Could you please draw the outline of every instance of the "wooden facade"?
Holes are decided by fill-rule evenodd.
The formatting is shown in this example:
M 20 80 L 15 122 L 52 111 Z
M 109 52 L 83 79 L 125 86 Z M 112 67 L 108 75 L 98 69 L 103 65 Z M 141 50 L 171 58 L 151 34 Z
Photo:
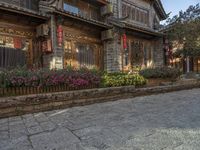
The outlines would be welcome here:
M 94 34 L 93 36 L 87 32 L 83 30 L 72 27 L 63 26 L 64 36 L 64 67 L 70 66 L 81 67 L 86 67 L 93 68 L 93 67 L 97 68 L 101 68 L 103 63 L 101 58 L 103 51 L 102 43 L 99 37 L 96 37 Z
M 30 67 L 37 62 L 41 54 L 41 48 L 40 46 L 41 40 L 36 38 L 36 27 L 41 23 L 45 22 L 45 19 L 37 18 L 37 16 L 32 17 L 28 15 L 26 15 L 20 12 L 21 13 L 15 13 L 11 11 L 10 12 L 11 7 L 5 7 L 4 9 L 0 9 L 0 14 L 1 12 L 0 19 L 0 57 L 1 59 L 0 64 L 0 68 L 10 68 L 18 66 L 25 66 L 25 65 Z M 17 1 L 15 1 L 18 5 Z M 14 1 L 10 1 L 13 2 L 14 4 Z M 41 67 L 41 65 L 38 66 Z
M 159 32 L 155 30 L 151 23 L 152 19 L 151 13 L 152 13 L 150 1 L 144 1 L 145 7 L 129 0 L 119 0 L 117 5 L 115 0 L 99 0 L 95 1 L 87 0 L 29 0 L 13 0 L 9 3 L 5 0 L 0 0 L 0 10 L 3 15 L 0 16 L 0 41 L 1 61 L 0 68 L 6 68 L 15 66 L 18 59 L 23 60 L 19 65 L 26 65 L 30 67 L 67 68 L 66 67 L 70 66 L 78 68 L 81 67 L 96 68 L 112 72 L 127 70 L 134 67 L 150 67 L 158 61 L 153 61 L 160 58 L 155 55 L 158 43 L 158 39 L 162 36 Z M 13 54 L 14 49 L 19 51 L 19 56 L 13 60 Z M 122 36 L 125 34 L 127 38 L 126 49 L 123 48 L 124 42 Z M 154 17 L 153 20 L 159 22 L 158 17 Z M 150 7 L 146 7 L 146 3 L 150 5 Z M 115 5 L 121 6 L 116 8 Z M 126 18 L 126 20 L 120 19 L 122 18 Z M 5 48 L 9 49 L 6 52 Z M 156 13 L 161 11 L 154 11 Z
M 127 36 L 127 49 L 124 50 L 122 47 L 122 53 L 124 54 L 122 60 L 123 58 L 123 64 L 124 68 L 122 69 L 127 70 L 129 70 L 134 67 L 142 68 L 147 67 L 152 67 L 154 60 L 153 62 L 154 57 L 154 53 L 153 52 L 155 48 L 155 42 L 152 40 L 144 39 L 136 37 L 131 36 Z

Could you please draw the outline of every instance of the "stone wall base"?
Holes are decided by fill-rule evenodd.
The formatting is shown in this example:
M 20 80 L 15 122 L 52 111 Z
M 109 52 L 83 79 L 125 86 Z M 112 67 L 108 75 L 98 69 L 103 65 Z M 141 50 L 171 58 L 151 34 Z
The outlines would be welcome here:
M 195 88 L 199 88 L 200 86 L 200 82 L 196 80 L 196 82 L 185 84 L 180 84 L 166 86 L 162 86 L 143 88 L 136 88 L 133 86 L 118 87 L 110 88 L 104 88 L 84 90 L 74 91 L 60 92 L 56 93 L 31 95 L 14 97 L 0 98 L 0 118 L 26 114 L 27 113 L 31 113 L 44 111 L 56 109 L 60 109 L 77 106 L 87 105 L 96 103 L 100 103 L 110 101 L 114 101 L 119 99 L 132 98 L 136 97 L 137 96 L 142 96 L 146 95 L 157 94 L 174 91 L 189 89 Z

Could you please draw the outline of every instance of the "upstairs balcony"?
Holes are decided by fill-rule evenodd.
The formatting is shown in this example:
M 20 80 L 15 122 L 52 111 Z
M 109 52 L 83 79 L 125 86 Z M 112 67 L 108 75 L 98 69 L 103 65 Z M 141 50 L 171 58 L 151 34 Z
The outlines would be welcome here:
M 10 5 L 16 6 L 21 8 L 30 9 L 28 10 L 38 11 L 38 8 L 39 0 L 0 0 L 0 3 L 6 3 Z
M 97 1 L 91 0 L 64 0 L 63 3 L 63 9 L 64 11 L 72 13 L 86 18 L 95 20 L 100 21 L 101 21 L 101 8 L 107 4 L 108 4 L 107 0 L 95 0 Z

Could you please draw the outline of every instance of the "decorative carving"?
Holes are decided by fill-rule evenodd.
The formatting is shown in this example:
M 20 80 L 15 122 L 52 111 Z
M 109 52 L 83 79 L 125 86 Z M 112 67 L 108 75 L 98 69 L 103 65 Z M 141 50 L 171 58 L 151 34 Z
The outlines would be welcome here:
M 61 7 L 62 9 L 62 4 L 63 0 L 40 0 L 39 3 L 39 10 L 42 12 L 50 12 L 56 8 L 60 9 Z
M 38 11 L 38 0 L 8 0 L 10 1 L 6 0 L 0 0 L 0 1 L 4 3 L 8 3 L 10 5 L 14 5 L 18 7 L 22 7 L 28 9 L 35 10 L 33 11 Z
M 84 40 L 92 42 L 98 43 L 101 41 L 95 38 L 92 38 L 85 35 L 77 35 L 71 34 L 67 32 L 64 33 L 65 38 L 70 39 L 77 40 L 77 41 L 81 39 Z
M 11 29 L 0 27 L 0 34 L 7 34 L 12 36 L 16 36 L 29 37 L 33 37 L 34 36 L 33 32 L 27 31 L 22 31 Z

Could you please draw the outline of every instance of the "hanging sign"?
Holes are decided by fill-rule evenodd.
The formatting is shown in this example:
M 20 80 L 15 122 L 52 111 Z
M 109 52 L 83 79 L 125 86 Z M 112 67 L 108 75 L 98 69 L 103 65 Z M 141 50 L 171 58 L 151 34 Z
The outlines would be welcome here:
M 61 47 L 62 47 L 63 39 L 63 30 L 61 25 L 58 25 L 57 30 L 57 36 L 58 46 Z

